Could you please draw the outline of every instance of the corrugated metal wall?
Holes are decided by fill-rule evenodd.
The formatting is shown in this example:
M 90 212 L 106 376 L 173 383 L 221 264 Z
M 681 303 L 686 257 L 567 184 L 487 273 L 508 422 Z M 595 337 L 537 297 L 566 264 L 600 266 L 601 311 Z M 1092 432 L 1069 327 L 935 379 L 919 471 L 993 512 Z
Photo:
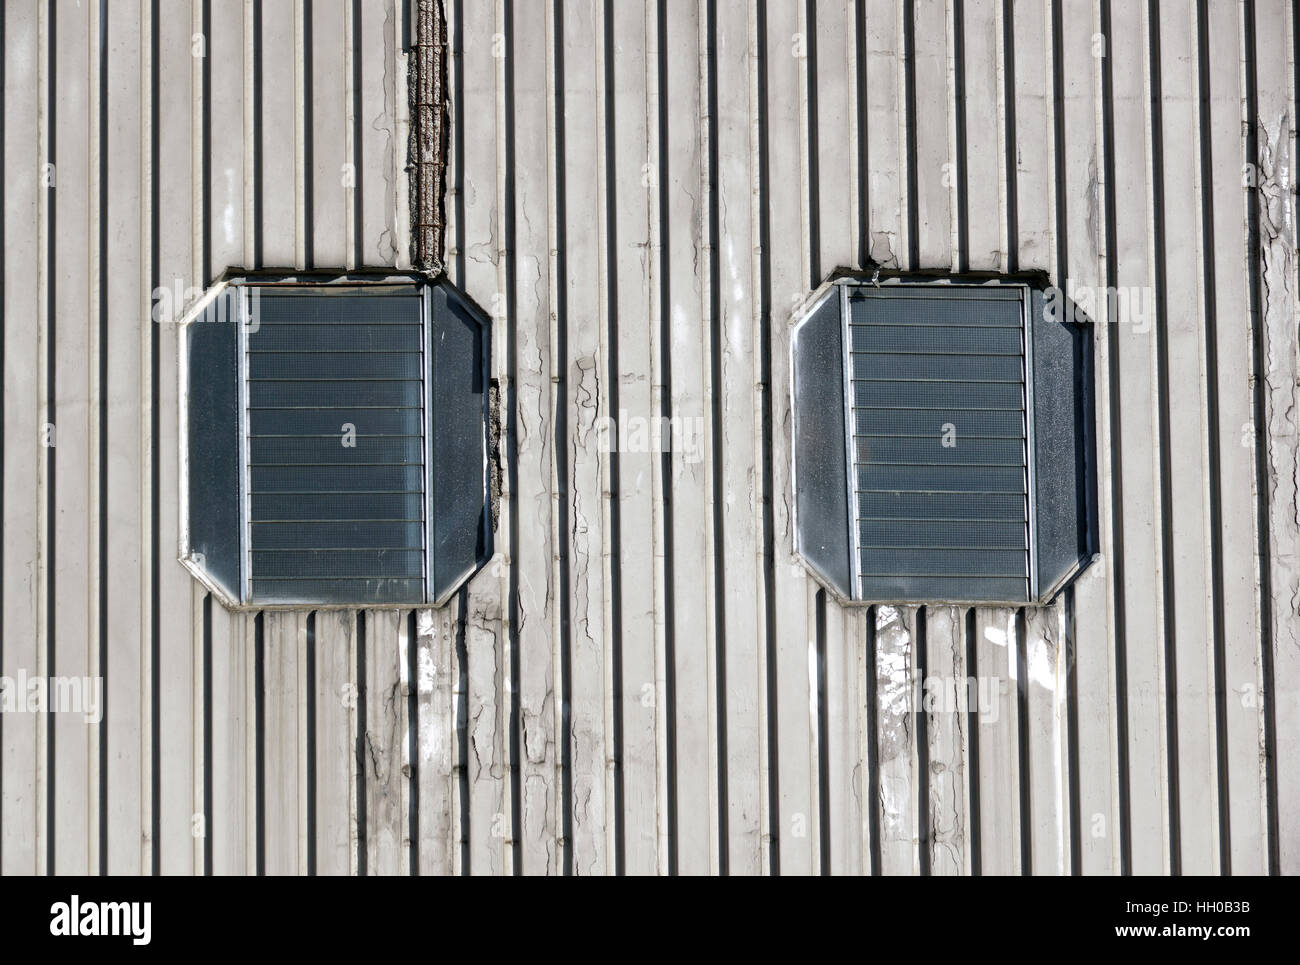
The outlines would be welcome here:
M 407 69 L 400 2 L 100 2 L 4 4 L 3 673 L 103 675 L 108 713 L 95 727 L 74 715 L 0 714 L 0 869 L 18 872 L 319 873 L 1165 873 L 1300 871 L 1300 785 L 1288 764 L 1300 750 L 1300 480 L 1294 182 L 1297 13 L 1282 1 L 754 0 L 443 0 L 450 48 L 445 260 L 449 276 L 491 313 L 504 436 L 497 557 L 443 610 L 227 614 L 177 564 L 176 328 L 148 323 L 153 288 L 204 284 L 227 266 L 407 265 Z M 873 262 L 904 269 L 1046 270 L 1057 284 L 1121 290 L 1140 311 L 1095 309 L 1102 557 L 1050 609 L 841 608 L 792 557 L 788 337 L 792 312 L 832 270 Z M 661 416 L 687 428 L 668 453 L 602 446 L 607 415 L 624 425 Z

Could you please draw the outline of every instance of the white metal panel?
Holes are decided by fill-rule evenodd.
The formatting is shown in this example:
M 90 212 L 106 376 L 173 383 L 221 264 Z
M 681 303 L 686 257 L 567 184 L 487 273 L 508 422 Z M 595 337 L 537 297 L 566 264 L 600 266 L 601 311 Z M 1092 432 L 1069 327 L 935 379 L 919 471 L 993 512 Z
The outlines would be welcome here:
M 27 713 L 1 717 L 0 870 L 66 870 L 185 873 L 290 873 L 719 873 L 1296 872 L 1297 783 L 1285 766 L 1297 741 L 1294 281 L 1293 30 L 1285 5 L 1164 3 L 1149 24 L 1145 6 L 1094 0 L 928 4 L 911 15 L 899 0 L 631 4 L 448 1 L 446 264 L 496 323 L 492 363 L 506 428 L 494 561 L 441 610 L 365 612 L 331 611 L 229 615 L 179 567 L 176 328 L 148 321 L 154 284 L 185 294 L 230 267 L 407 264 L 407 68 L 399 3 L 197 3 L 108 5 L 105 48 L 93 8 L 12 3 L 4 6 L 4 672 L 106 675 L 107 726 Z M 1101 557 L 1051 608 L 843 608 L 792 557 L 787 355 L 790 312 L 833 269 L 908 264 L 921 270 L 1031 268 L 1097 290 L 1112 276 L 1131 298 L 1125 318 L 1094 297 Z M 671 453 L 604 451 L 597 418 L 675 417 Z M 58 422 L 54 455 L 42 444 L 45 422 Z

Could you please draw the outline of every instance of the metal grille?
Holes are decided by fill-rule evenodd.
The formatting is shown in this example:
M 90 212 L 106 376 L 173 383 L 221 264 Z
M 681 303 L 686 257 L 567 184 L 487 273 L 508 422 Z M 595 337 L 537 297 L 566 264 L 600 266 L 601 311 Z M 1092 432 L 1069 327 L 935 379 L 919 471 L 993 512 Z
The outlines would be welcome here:
M 423 316 L 419 293 L 376 294 L 355 289 L 306 292 L 264 288 L 245 342 L 247 572 L 246 591 L 251 602 L 338 603 L 415 603 L 425 599 L 425 478 Z
M 857 579 L 862 599 L 1025 602 L 1030 595 L 1025 326 L 1021 288 L 930 288 L 865 288 L 848 291 L 849 409 Z

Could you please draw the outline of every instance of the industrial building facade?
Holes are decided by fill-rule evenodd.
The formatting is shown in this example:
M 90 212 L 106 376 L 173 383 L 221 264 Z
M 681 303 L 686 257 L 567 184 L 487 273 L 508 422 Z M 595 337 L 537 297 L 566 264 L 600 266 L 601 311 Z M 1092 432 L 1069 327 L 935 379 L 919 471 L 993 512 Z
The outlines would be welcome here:
M 1300 11 L 1281 0 L 170 0 L 11 0 L 0 9 L 3 62 L 3 525 L 0 690 L 0 870 L 5 874 L 1263 874 L 1300 872 L 1300 502 L 1300 354 L 1295 172 Z M 250 278 L 398 277 L 447 286 L 481 309 L 487 335 L 486 526 L 479 567 L 438 606 L 240 606 L 195 577 L 184 488 L 195 470 L 182 443 L 192 379 L 182 375 L 183 316 L 220 282 Z M 1018 606 L 847 600 L 808 566 L 797 538 L 792 334 L 828 284 L 1025 276 L 1078 307 L 1088 334 L 1096 548 L 1059 591 Z

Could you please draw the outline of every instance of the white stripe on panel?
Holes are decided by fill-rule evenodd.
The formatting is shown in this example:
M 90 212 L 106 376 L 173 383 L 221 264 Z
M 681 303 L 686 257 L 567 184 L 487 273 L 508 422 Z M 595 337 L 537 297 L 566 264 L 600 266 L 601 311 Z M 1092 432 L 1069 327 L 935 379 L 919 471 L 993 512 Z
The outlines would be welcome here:
M 352 56 L 360 61 L 359 99 L 360 163 L 355 175 L 359 194 L 360 249 L 355 252 L 356 264 L 368 266 L 391 266 L 408 257 L 408 238 L 397 233 L 396 224 L 398 208 L 397 185 L 405 180 L 407 145 L 397 134 L 397 73 L 407 69 L 407 58 L 397 55 L 395 33 L 400 27 L 395 10 L 395 0 L 384 0 L 379 4 L 349 0 L 348 19 L 352 18 L 351 9 L 360 3 L 360 31 L 352 37 Z
M 310 208 L 313 266 L 340 267 L 347 263 L 353 239 L 349 230 L 355 186 L 360 177 L 349 151 L 351 119 L 351 53 L 346 44 L 350 27 L 350 5 L 344 0 L 311 0 L 310 62 L 311 124 L 309 149 L 311 185 Z
M 1241 11 L 1236 5 L 1208 4 L 1208 51 L 1210 128 L 1201 133 L 1209 142 L 1213 167 L 1212 184 L 1202 188 L 1213 193 L 1214 248 L 1202 256 L 1213 261 L 1216 299 L 1208 308 L 1215 312 L 1218 384 L 1211 386 L 1219 401 L 1219 421 L 1210 430 L 1219 434 L 1220 461 L 1224 650 L 1225 721 L 1227 770 L 1219 778 L 1227 787 L 1231 873 L 1264 875 L 1269 869 L 1262 742 L 1263 720 L 1257 568 L 1252 395 L 1252 346 L 1243 319 L 1249 318 L 1248 277 L 1242 266 L 1246 263 L 1246 205 L 1254 200 L 1242 177 L 1244 169 Z
M 463 170 L 453 175 L 463 203 L 465 251 L 460 253 L 464 276 L 452 278 L 494 318 L 494 369 L 503 371 L 504 298 L 499 272 L 501 184 L 498 108 L 500 73 L 495 48 L 499 43 L 496 4 L 466 3 L 459 8 L 464 20 L 455 24 L 463 62 L 464 95 Z M 468 700 L 468 755 L 470 806 L 470 871 L 474 874 L 501 874 L 509 871 L 510 826 L 507 719 L 503 682 L 508 678 L 501 568 L 493 566 L 472 580 L 463 617 L 466 621 Z
M 249 734 L 254 728 L 254 721 L 247 716 L 245 696 L 254 686 L 253 667 L 246 660 L 245 635 L 251 631 L 252 616 L 226 610 L 214 599 L 211 605 L 212 672 L 211 683 L 212 759 L 209 763 L 212 776 L 212 812 L 205 814 L 204 831 L 212 840 L 212 872 L 216 875 L 243 875 L 256 873 L 254 856 L 247 851 L 248 826 L 255 821 L 255 815 L 247 809 L 250 770 L 247 757 Z
M 266 875 L 299 875 L 307 871 L 305 780 L 306 769 L 305 698 L 302 683 L 305 678 L 306 612 L 264 611 L 263 616 L 263 705 L 262 752 L 264 756 L 263 779 L 263 837 Z
M 1186 874 L 1213 875 L 1219 872 L 1217 735 L 1215 726 L 1214 621 L 1215 596 L 1210 571 L 1208 452 L 1202 304 L 1204 300 L 1199 256 L 1200 196 L 1195 10 L 1190 2 L 1161 4 L 1159 29 L 1162 127 L 1163 185 L 1163 232 L 1166 318 L 1160 320 L 1165 341 L 1169 463 L 1170 521 L 1172 560 L 1177 710 L 1177 731 L 1180 871 Z
M 879 809 L 881 873 L 888 875 L 917 875 L 920 870 L 919 835 L 920 823 L 918 786 L 916 728 L 918 710 L 913 699 L 917 670 L 915 641 L 918 615 L 916 607 L 880 606 L 874 608 L 876 616 L 876 662 L 877 736 L 879 771 Z
M 935 606 L 926 609 L 926 679 L 920 681 L 918 714 L 925 714 L 928 743 L 929 799 L 918 806 L 928 809 L 929 840 L 921 845 L 929 848 L 930 872 L 935 875 L 963 875 L 971 873 L 968 758 L 968 712 L 979 711 L 978 699 L 985 691 L 970 683 L 970 673 L 966 666 L 966 609 L 957 607 Z
M 1067 742 L 1067 691 L 1068 656 L 1066 650 L 1064 600 L 1059 598 L 1052 606 L 1024 609 L 1025 679 L 1020 682 L 1027 704 L 1027 731 L 1022 737 L 1028 742 L 1028 774 L 1021 773 L 1021 782 L 1029 781 L 1029 813 L 1024 816 L 1028 823 L 1030 838 L 1030 873 L 1037 875 L 1071 874 Z
M 456 827 L 459 803 L 458 788 L 453 764 L 456 754 L 456 704 L 454 700 L 452 654 L 455 647 L 456 607 L 452 603 L 439 610 L 417 610 L 417 651 L 414 683 L 417 695 L 417 721 L 410 724 L 418 727 L 416 766 L 419 815 L 418 873 L 422 875 L 449 875 L 453 873 L 458 848 Z
M 1115 4 L 1112 9 L 1112 63 L 1143 66 L 1113 70 L 1116 238 L 1117 283 L 1130 294 L 1129 313 L 1112 321 L 1113 349 L 1119 355 L 1120 395 L 1110 403 L 1119 407 L 1121 430 L 1124 594 L 1127 604 L 1125 638 L 1131 871 L 1137 874 L 1168 873 L 1169 855 L 1163 601 L 1163 565 L 1160 551 L 1159 470 L 1153 271 L 1148 244 L 1150 233 L 1150 175 L 1146 20 L 1140 7 Z
M 252 137 L 251 127 L 246 129 L 244 78 L 251 73 L 251 64 L 246 64 L 245 27 L 240 0 L 217 0 L 211 7 L 206 51 L 210 85 L 207 95 L 211 139 L 205 147 L 210 179 L 208 183 L 210 223 L 205 226 L 211 275 L 199 282 L 206 286 L 230 266 L 247 266 L 245 232 L 252 230 L 252 223 L 245 224 L 244 197 L 245 184 L 251 182 L 251 171 L 245 171 L 245 146 Z
M 314 653 L 315 815 L 315 871 L 321 875 L 344 875 L 355 873 L 357 862 L 357 790 L 355 780 L 357 739 L 358 684 L 356 678 L 356 638 L 357 612 L 350 610 L 318 610 L 314 617 Z
M 5 30 L 4 51 L 5 146 L 4 165 L 4 270 L 4 388 L 3 651 L 0 655 L 0 673 L 7 677 L 37 674 L 42 583 L 41 579 L 40 480 L 46 451 L 42 444 L 40 330 L 44 317 L 44 290 L 39 284 L 40 249 L 38 243 L 18 243 L 18 239 L 40 238 L 44 196 L 40 98 L 43 27 L 38 28 L 38 9 L 36 4 L 9 4 L 4 11 Z M 45 720 L 38 714 L 5 714 L 0 721 L 3 737 L 0 747 L 0 872 L 32 875 L 38 871 L 37 834 L 39 732 Z
M 408 692 L 409 623 L 407 610 L 369 610 L 365 612 L 365 717 L 361 753 L 365 792 L 366 874 L 373 876 L 409 875 L 410 836 Z
M 1118 874 L 1121 869 L 1117 695 L 1115 642 L 1116 624 L 1112 579 L 1114 553 L 1111 485 L 1108 352 L 1113 331 L 1104 304 L 1094 297 L 1082 307 L 1093 323 L 1095 447 L 1097 481 L 1099 556 L 1073 588 L 1073 641 L 1068 641 L 1067 666 L 1074 674 L 1078 791 L 1080 874 Z M 1068 242 L 1066 278 L 1056 282 L 1068 292 L 1071 282 L 1095 293 L 1104 285 L 1104 179 L 1101 130 L 1101 70 L 1108 40 L 1099 38 L 1099 11 L 1090 0 L 1064 0 L 1061 25 L 1064 95 L 1061 115 L 1056 120 L 1063 128 L 1068 149 L 1063 163 L 1068 189 L 1064 189 L 1065 225 Z
M 549 219 L 554 208 L 549 191 L 547 164 L 540 162 L 543 144 L 549 157 L 555 145 L 548 119 L 549 50 L 544 5 L 515 2 L 513 9 L 514 105 L 515 181 L 515 309 L 516 367 L 513 374 L 516 402 L 516 489 L 514 493 L 519 528 L 517 557 L 511 560 L 518 584 L 517 658 L 520 668 L 519 678 L 521 827 L 516 829 L 524 874 L 556 874 L 561 870 L 559 849 L 561 788 L 560 749 L 563 736 L 555 725 L 561 700 L 558 688 L 558 610 L 553 502 L 554 401 L 552 397 L 551 294 Z
M 260 142 L 256 147 L 259 166 L 261 210 L 261 246 L 259 266 L 294 267 L 301 262 L 296 240 L 296 227 L 302 206 L 301 186 L 297 174 L 297 153 L 300 141 L 298 104 L 300 96 L 295 65 L 300 52 L 301 38 L 294 0 L 270 0 L 260 5 L 260 61 L 261 87 L 257 94 L 260 99 Z
M 866 69 L 868 113 L 869 257 L 876 263 L 896 268 L 905 267 L 907 258 L 906 219 L 906 144 L 903 118 L 903 63 L 901 3 L 890 0 L 871 0 L 866 7 L 867 53 Z
M 55 166 L 50 225 L 55 240 L 50 270 L 55 288 L 50 328 L 55 354 L 48 399 L 54 431 L 54 472 L 49 481 L 54 493 L 53 545 L 47 547 L 53 571 L 52 616 L 53 655 L 48 671 L 50 675 L 80 677 L 90 674 L 90 631 L 97 603 L 86 561 L 97 555 L 97 529 L 91 529 L 92 481 L 89 391 L 92 367 L 97 356 L 98 284 L 87 284 L 90 265 L 85 234 L 93 219 L 89 186 L 93 171 L 87 119 L 90 77 L 98 58 L 92 59 L 88 10 L 61 4 L 51 15 L 56 41 L 53 65 Z M 54 760 L 52 773 L 54 874 L 87 874 L 91 866 L 90 822 L 97 809 L 97 793 L 89 786 L 90 730 L 80 714 L 53 713 Z
M 644 4 L 609 4 L 603 28 L 613 45 L 605 48 L 602 65 L 609 70 L 614 86 L 604 92 L 612 105 L 612 128 L 605 131 L 606 150 L 613 152 L 613 182 L 604 186 L 612 194 L 614 222 L 607 226 L 616 242 L 607 270 L 618 282 L 608 310 L 615 312 L 618 410 L 611 413 L 609 449 L 617 449 L 618 477 L 610 480 L 618 495 L 618 544 L 610 565 L 619 571 L 619 615 L 622 679 L 615 682 L 622 695 L 622 859 L 625 872 L 634 875 L 655 874 L 659 869 L 657 717 L 661 711 L 661 696 L 656 688 L 658 656 L 656 628 L 657 562 L 663 547 L 656 542 L 657 493 L 652 483 L 660 446 L 674 443 L 670 432 L 661 432 L 652 404 L 651 332 L 655 331 L 655 318 L 650 311 L 650 224 L 649 117 L 647 95 L 647 11 Z
M 804 206 L 801 194 L 790 188 L 800 180 L 804 136 L 797 99 L 788 95 L 800 85 L 804 62 L 790 48 L 798 26 L 798 8 L 792 3 L 766 7 L 766 63 L 768 95 L 765 105 L 767 126 L 769 234 L 767 252 L 771 276 L 771 383 L 768 388 L 772 409 L 772 484 L 773 518 L 776 662 L 768 671 L 776 677 L 776 706 L 767 709 L 776 719 L 777 802 L 780 872 L 786 875 L 814 873 L 816 866 L 816 780 L 808 672 L 809 580 L 802 564 L 793 555 L 789 334 L 793 307 L 804 300 L 806 293 Z
M 916 149 L 916 168 L 918 231 L 917 247 L 920 261 L 911 268 L 947 269 L 956 267 L 956 253 L 953 248 L 954 194 L 957 179 L 951 140 L 952 126 L 949 61 L 951 50 L 948 44 L 949 18 L 945 3 L 935 3 L 917 5 L 915 14 L 913 78 L 915 87 L 915 117 L 907 119 L 915 127 Z
M 706 145 L 700 117 L 704 100 L 701 39 L 702 11 L 690 0 L 667 0 L 666 7 L 667 60 L 667 154 L 660 180 L 669 193 L 666 246 L 670 301 L 664 308 L 670 328 L 671 415 L 694 431 L 693 445 L 673 448 L 670 486 L 673 515 L 672 556 L 672 622 L 675 702 L 674 739 L 676 850 L 672 866 L 682 874 L 707 874 L 717 871 L 716 732 L 711 722 L 715 625 L 712 604 L 711 534 L 707 492 L 712 461 L 706 412 L 707 344 L 700 333 L 708 283 L 704 170 Z
M 757 278 L 753 276 L 754 225 L 749 200 L 757 177 L 751 132 L 749 24 L 744 5 L 722 3 L 716 11 L 713 58 L 717 88 L 712 97 L 718 114 L 710 120 L 716 141 L 716 197 L 710 201 L 718 206 L 716 249 L 717 340 L 713 347 L 720 357 L 714 364 L 721 380 L 712 387 L 721 415 L 721 437 L 712 440 L 722 462 L 714 468 L 719 474 L 721 503 L 713 506 L 722 519 L 722 544 L 714 549 L 723 558 L 723 615 L 719 645 L 724 658 L 725 726 L 726 777 L 727 871 L 736 874 L 759 874 L 765 866 L 764 737 L 760 725 L 764 682 L 760 678 L 760 655 L 764 646 L 763 611 L 754 604 L 762 597 L 759 535 L 756 529 L 759 481 L 753 469 L 762 459 L 755 447 L 755 352 L 753 343 Z
M 159 575 L 159 597 L 154 602 L 158 615 L 158 759 L 152 762 L 160 778 L 159 816 L 155 819 L 161 839 L 154 842 L 162 874 L 191 874 L 196 872 L 193 818 L 201 809 L 201 798 L 196 801 L 196 747 L 201 709 L 193 705 L 196 682 L 195 649 L 192 639 L 195 582 L 177 560 L 179 533 L 177 326 L 174 320 L 158 322 L 158 437 L 153 441 L 159 462 L 158 531 L 156 535 Z M 193 10 L 180 5 L 161 5 L 159 26 L 158 153 L 158 278 L 160 287 L 196 289 L 203 283 L 193 273 L 199 257 L 192 219 L 196 204 L 194 172 L 202 159 L 194 154 L 195 132 L 201 121 L 194 111 L 193 36 L 202 26 L 193 20 Z
M 107 411 L 107 574 L 107 662 L 105 678 L 107 769 L 100 779 L 107 782 L 107 869 L 110 874 L 135 874 L 149 870 L 140 863 L 148 806 L 141 794 L 149 779 L 147 759 L 142 757 L 141 736 L 149 728 L 142 712 L 142 672 L 147 672 L 149 620 L 144 606 L 150 560 L 147 512 L 149 461 L 146 439 L 149 389 L 147 348 L 151 327 L 147 310 L 148 288 L 140 283 L 149 271 L 147 248 L 140 235 L 148 230 L 147 183 L 141 176 L 148 159 L 140 136 L 147 122 L 147 74 L 141 69 L 150 34 L 142 28 L 139 2 L 112 5 L 108 10 L 108 134 L 106 216 L 107 254 L 107 384 L 101 388 Z M 6 547 L 11 532 L 6 522 Z
M 972 781 L 972 799 L 978 796 L 979 826 L 971 830 L 979 842 L 979 873 L 986 875 L 1015 875 L 1021 873 L 1021 805 L 1020 734 L 1017 703 L 1019 678 L 1016 621 L 1014 611 L 998 608 L 979 608 L 976 612 L 975 666 L 973 670 L 984 695 L 979 710 L 977 732 L 971 739 L 972 745 L 978 744 L 978 786 Z
M 609 821 L 610 737 L 607 731 L 609 654 L 604 602 L 606 587 L 601 565 L 607 485 L 595 421 L 607 412 L 603 342 L 604 318 L 601 305 L 604 284 L 599 243 L 603 219 L 596 166 L 599 162 L 596 25 L 589 4 L 565 4 L 562 25 L 556 25 L 565 60 L 565 156 L 561 159 L 567 208 L 563 236 L 568 271 L 560 283 L 566 286 L 568 356 L 565 360 L 570 463 L 569 495 L 570 579 L 572 693 L 572 781 L 573 871 L 581 875 L 603 875 L 613 870 L 609 845 L 613 830 Z
M 1006 264 L 1003 166 L 1004 162 L 1003 119 L 1000 107 L 1002 93 L 1000 0 L 961 0 L 963 12 L 965 119 L 965 143 L 957 148 L 965 151 L 966 177 L 966 212 L 969 249 L 966 253 L 969 269 L 990 271 L 1004 268 Z

